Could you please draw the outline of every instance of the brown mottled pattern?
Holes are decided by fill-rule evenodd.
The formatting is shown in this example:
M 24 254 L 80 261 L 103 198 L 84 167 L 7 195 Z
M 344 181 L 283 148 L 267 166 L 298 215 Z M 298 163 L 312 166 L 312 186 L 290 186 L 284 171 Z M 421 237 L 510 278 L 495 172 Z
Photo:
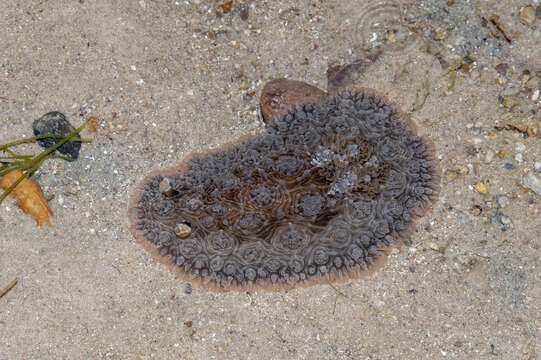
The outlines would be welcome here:
M 262 105 L 268 128 L 261 134 L 207 153 L 192 155 L 178 167 L 155 171 L 145 178 L 137 188 L 131 200 L 129 210 L 133 233 L 141 243 L 159 259 L 167 263 L 179 276 L 221 291 L 260 288 L 276 290 L 362 277 L 382 266 L 391 248 L 399 245 L 411 233 L 416 219 L 424 214 L 436 199 L 439 191 L 439 170 L 430 141 L 418 136 L 410 120 L 391 103 L 370 90 L 344 92 L 321 101 L 324 92 L 308 93 L 296 98 L 291 89 L 303 88 L 302 83 L 280 80 L 280 88 L 274 80 L 271 94 L 288 94 L 278 106 L 281 110 L 289 101 L 294 105 L 282 113 L 268 112 L 265 104 L 268 87 L 263 90 Z

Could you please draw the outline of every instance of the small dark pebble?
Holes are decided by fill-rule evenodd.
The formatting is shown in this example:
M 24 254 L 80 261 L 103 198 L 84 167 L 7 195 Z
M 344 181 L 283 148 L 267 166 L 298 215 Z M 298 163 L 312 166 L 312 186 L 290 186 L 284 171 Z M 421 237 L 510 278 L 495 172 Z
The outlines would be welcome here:
M 33 122 L 32 127 L 35 136 L 50 134 L 56 134 L 64 136 L 67 135 L 76 129 L 69 123 L 64 114 L 54 111 L 46 114 Z M 75 142 L 69 141 L 56 150 L 57 151 L 74 159 L 78 158 L 81 146 L 81 142 Z M 40 146 L 44 148 L 48 148 L 63 140 L 58 138 L 47 138 L 45 139 L 41 139 L 37 141 Z M 74 138 L 81 139 L 80 135 L 76 135 Z
M 513 164 L 509 163 L 505 163 L 504 167 L 506 167 L 504 168 L 508 170 L 512 170 L 516 167 Z
M 185 294 L 191 294 L 192 292 L 192 284 L 188 282 L 188 283 L 185 284 L 185 288 L 184 290 Z
M 414 295 L 418 292 L 417 291 L 416 289 L 411 289 L 407 291 L 409 292 L 407 293 Z
M 242 9 L 240 12 L 240 16 L 241 20 L 245 21 L 248 20 L 249 14 L 249 13 L 248 9 Z
M 495 68 L 498 73 L 502 75 L 506 75 L 507 70 L 509 65 L 506 63 L 499 63 Z

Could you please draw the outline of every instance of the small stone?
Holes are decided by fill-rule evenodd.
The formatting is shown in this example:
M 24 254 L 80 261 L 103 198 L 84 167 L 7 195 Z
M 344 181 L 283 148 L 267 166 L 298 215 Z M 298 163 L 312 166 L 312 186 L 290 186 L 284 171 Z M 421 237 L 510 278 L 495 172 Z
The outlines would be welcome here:
M 240 10 L 240 16 L 241 20 L 245 21 L 248 20 L 249 14 L 249 12 L 247 8 Z
M 523 157 L 522 153 L 517 153 L 515 156 L 515 160 L 520 163 L 523 161 Z
M 521 184 L 533 191 L 538 195 L 541 195 L 541 178 L 532 172 L 528 172 L 523 178 Z
M 494 158 L 495 154 L 495 152 L 493 150 L 489 149 L 486 153 L 484 158 L 484 162 L 487 164 L 491 163 Z
M 72 195 L 77 195 L 80 191 L 81 190 L 80 186 L 76 186 L 70 185 L 66 188 L 66 192 Z
M 486 185 L 482 182 L 481 181 L 477 183 L 474 188 L 475 188 L 476 191 L 482 194 L 488 194 L 488 189 Z
M 478 145 L 482 143 L 484 141 L 480 138 L 479 138 L 475 137 L 477 138 L 473 138 L 472 137 L 471 142 L 473 145 Z
M 536 89 L 533 93 L 531 97 L 532 102 L 533 101 L 537 101 L 539 99 L 540 91 L 539 89 Z
M 451 182 L 455 180 L 458 176 L 459 175 L 455 172 L 450 170 L 446 170 L 444 174 L 444 177 L 447 182 Z
M 505 76 L 509 65 L 506 63 L 501 63 L 497 65 L 496 64 L 495 68 L 498 73 Z
M 535 162 L 534 167 L 534 168 L 537 172 L 541 172 L 541 162 Z
M 191 232 L 192 231 L 190 226 L 189 225 L 184 223 L 179 223 L 181 224 L 177 224 L 174 230 L 174 231 L 178 238 L 184 239 L 190 236 Z
M 526 25 L 531 26 L 533 25 L 536 19 L 536 11 L 533 6 L 529 5 L 524 7 L 519 10 L 519 17 L 521 22 Z
M 507 206 L 509 203 L 509 197 L 505 195 L 502 195 L 497 198 L 497 202 L 499 206 L 499 207 L 503 208 Z
M 541 85 L 541 82 L 539 77 L 537 76 L 531 76 L 525 83 L 525 87 L 529 89 L 535 89 L 539 86 Z
M 460 165 L 456 165 L 456 166 L 449 170 L 445 171 L 444 176 L 447 182 L 451 182 L 455 180 L 458 176 L 459 175 L 464 175 L 469 173 L 469 171 L 467 167 Z
M 474 205 L 469 211 L 471 215 L 475 216 L 479 216 L 482 212 L 482 207 L 479 205 Z
M 64 114 L 56 111 L 46 113 L 46 114 L 33 122 L 32 127 L 35 136 L 53 134 L 65 136 L 73 132 L 75 129 L 68 121 Z M 56 151 L 69 156 L 74 159 L 78 158 L 81 146 L 81 142 L 69 141 L 58 148 Z M 45 139 L 36 140 L 40 146 L 46 149 L 60 142 L 63 139 L 57 138 L 45 138 Z M 80 135 L 75 135 L 74 139 L 81 139 Z
M 476 147 L 472 145 L 468 145 L 470 146 L 466 146 L 465 150 L 466 152 L 469 156 L 473 156 L 479 153 L 479 149 Z
M 505 163 L 504 165 L 505 169 L 510 170 L 512 170 L 516 167 L 511 163 Z
M 468 174 L 469 173 L 469 169 L 466 167 L 461 165 L 457 165 L 451 170 L 459 174 L 464 175 Z
M 533 119 L 527 123 L 526 126 L 526 131 L 527 135 L 533 137 L 537 136 L 541 136 L 541 121 L 536 119 Z
M 496 154 L 500 159 L 504 159 L 506 154 L 506 150 L 501 150 Z
M 448 32 L 445 30 L 447 29 L 437 28 L 434 33 L 434 39 L 438 41 L 440 41 L 446 39 L 448 36 Z
M 375 299 L 373 303 L 373 304 L 376 309 L 380 309 L 384 304 L 385 306 L 385 302 L 379 299 Z
M 517 143 L 515 148 L 517 152 L 524 152 L 526 150 L 526 146 L 523 144 L 519 142 Z
M 174 194 L 178 192 L 171 187 L 170 179 L 166 177 L 160 182 L 159 186 L 159 190 L 162 194 L 167 196 L 171 196 L 176 195 Z
M 521 90 L 517 87 L 509 87 L 502 91 L 501 95 L 505 97 L 508 96 L 512 96 L 517 95 L 520 91 Z
M 500 222 L 504 225 L 509 225 L 511 223 L 511 219 L 507 216 L 505 214 L 501 214 L 500 218 Z
M 188 281 L 185 285 L 185 289 L 184 290 L 185 294 L 189 294 L 188 295 L 192 293 L 192 284 L 189 282 Z M 192 327 L 191 326 L 191 321 L 187 323 L 186 322 L 187 327 Z M 188 323 L 190 323 L 190 325 L 188 326 Z
M 501 103 L 502 103 L 503 106 L 509 109 L 513 109 L 515 107 L 519 105 L 519 101 L 517 99 L 510 97 L 504 97 Z
M 457 255 L 455 259 L 459 264 L 464 265 L 466 266 L 471 264 L 472 263 L 472 259 L 466 255 L 460 254 L 458 255 Z

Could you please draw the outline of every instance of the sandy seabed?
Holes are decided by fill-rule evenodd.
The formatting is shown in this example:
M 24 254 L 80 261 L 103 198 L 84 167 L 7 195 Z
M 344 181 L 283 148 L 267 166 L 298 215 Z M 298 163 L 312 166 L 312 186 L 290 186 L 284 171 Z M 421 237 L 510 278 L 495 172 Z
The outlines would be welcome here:
M 0 359 L 151 359 L 541 359 L 541 196 L 520 184 L 527 173 L 541 177 L 534 165 L 541 161 L 541 138 L 532 130 L 529 137 L 520 131 L 541 120 L 539 92 L 541 85 L 541 18 L 526 18 L 525 6 L 539 7 L 539 2 L 465 1 L 354 2 L 320 1 L 233 2 L 230 8 L 218 1 L 14 1 L 0 1 L 0 144 L 31 135 L 31 122 L 51 110 L 61 111 L 76 126 L 92 115 L 102 120 L 96 132 L 82 131 L 93 143 L 84 144 L 77 162 L 48 161 L 35 174 L 53 211 L 52 226 L 40 228 L 9 199 L 0 205 L 0 289 L 17 277 L 20 282 L 0 300 Z M 376 60 L 356 70 L 354 85 L 377 89 L 409 113 L 421 133 L 434 140 L 443 172 L 441 197 L 404 246 L 391 252 L 386 266 L 372 277 L 334 286 L 321 285 L 284 292 L 235 292 L 219 294 L 194 285 L 192 291 L 138 245 L 128 229 L 127 203 L 134 186 L 151 170 L 180 163 L 189 153 L 214 148 L 242 136 L 260 132 L 263 128 L 258 105 L 262 84 L 278 76 L 302 80 L 326 90 L 328 64 L 358 63 L 379 45 L 382 52 Z M 41 151 L 36 144 L 21 147 L 27 154 Z

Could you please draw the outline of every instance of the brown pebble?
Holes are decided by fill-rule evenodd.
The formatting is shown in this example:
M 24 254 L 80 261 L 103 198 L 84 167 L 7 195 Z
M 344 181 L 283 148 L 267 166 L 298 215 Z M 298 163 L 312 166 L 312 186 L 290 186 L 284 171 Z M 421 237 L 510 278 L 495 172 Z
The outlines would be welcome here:
M 509 109 L 512 109 L 520 104 L 520 103 L 517 99 L 510 97 L 504 97 L 501 102 L 503 106 Z
M 531 26 L 533 25 L 536 19 L 536 11 L 533 6 L 529 5 L 524 7 L 519 10 L 519 17 L 521 22 L 526 25 Z

